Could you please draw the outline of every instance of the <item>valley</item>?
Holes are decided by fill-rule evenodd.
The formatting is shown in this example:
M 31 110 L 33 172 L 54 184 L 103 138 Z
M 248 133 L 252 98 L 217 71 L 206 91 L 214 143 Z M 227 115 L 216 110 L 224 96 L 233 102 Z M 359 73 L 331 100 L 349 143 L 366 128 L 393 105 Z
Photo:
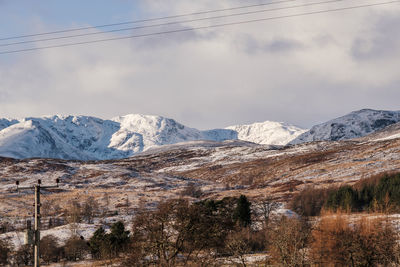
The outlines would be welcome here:
M 43 213 L 42 222 L 44 235 L 51 234 L 57 236 L 60 242 L 67 242 L 71 232 L 89 240 L 99 225 L 110 227 L 114 222 L 123 221 L 129 229 L 134 219 L 144 211 L 154 212 L 160 204 L 176 199 L 183 199 L 191 203 L 213 200 L 234 199 L 244 194 L 251 202 L 254 208 L 269 200 L 279 204 L 278 214 L 292 214 L 288 204 L 294 197 L 307 188 L 329 188 L 355 184 L 362 179 L 387 173 L 397 173 L 400 169 L 400 123 L 393 124 L 360 137 L 346 140 L 324 140 L 294 144 L 279 145 L 275 144 L 260 144 L 237 139 L 220 141 L 206 140 L 194 140 L 152 147 L 126 158 L 103 160 L 73 160 L 50 158 L 17 158 L 0 157 L 0 224 L 8 227 L 0 238 L 9 242 L 16 248 L 21 247 L 26 220 L 32 220 L 33 212 L 33 190 L 17 190 L 16 181 L 20 181 L 20 187 L 32 186 L 40 179 L 43 185 L 54 185 L 56 178 L 60 181 L 59 188 L 42 190 Z M 94 203 L 91 219 L 77 223 L 69 223 L 71 209 L 77 205 L 82 208 L 87 203 Z

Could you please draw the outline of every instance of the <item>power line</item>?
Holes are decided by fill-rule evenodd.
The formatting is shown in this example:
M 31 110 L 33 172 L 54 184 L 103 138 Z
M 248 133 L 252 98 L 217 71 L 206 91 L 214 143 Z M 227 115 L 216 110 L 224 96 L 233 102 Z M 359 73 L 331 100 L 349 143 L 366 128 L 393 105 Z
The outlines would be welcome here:
M 250 20 L 218 24 L 206 26 L 165 31 L 143 34 L 111 38 L 97 40 L 91 41 L 87 41 L 47 46 L 37 47 L 25 49 L 13 50 L 0 52 L 0 54 L 7 54 L 23 52 L 63 47 L 73 46 L 111 41 L 144 37 L 163 35 L 191 31 L 205 29 L 215 28 L 228 26 L 245 24 L 265 21 L 296 17 L 333 12 L 363 8 L 391 4 L 400 2 L 400 0 L 396 0 L 394 1 L 384 2 L 372 4 L 368 4 L 355 6 L 346 7 L 324 10 L 309 12 L 287 15 L 265 18 Z
M 247 15 L 282 10 L 318 5 L 339 2 L 346 1 L 348 0 L 328 0 L 330 1 L 325 1 L 310 3 L 303 4 L 286 7 L 282 7 L 267 9 L 252 11 L 224 15 L 187 20 L 177 21 L 158 24 L 147 25 L 141 26 L 118 29 L 111 30 L 99 32 L 78 34 L 65 36 L 47 38 L 43 39 L 24 41 L 10 43 L 0 44 L 0 47 L 32 43 L 47 41 L 66 39 L 78 37 L 99 35 L 109 33 L 119 32 L 123 31 L 134 30 L 164 26 L 186 23 L 216 19 Z
M 284 0 L 280 1 L 276 1 L 267 3 L 263 3 L 250 5 L 233 7 L 229 8 L 220 9 L 205 11 L 195 12 L 191 13 L 168 16 L 163 17 L 153 18 L 139 20 L 122 22 L 116 23 L 85 27 L 77 28 L 47 32 L 32 34 L 15 36 L 3 38 L 0 38 L 0 41 L 30 37 L 47 35 L 70 32 L 86 30 L 92 29 L 101 28 L 131 24 L 147 22 L 162 20 L 189 16 L 200 15 L 219 12 L 250 8 L 270 5 L 283 3 L 297 1 L 295 0 Z

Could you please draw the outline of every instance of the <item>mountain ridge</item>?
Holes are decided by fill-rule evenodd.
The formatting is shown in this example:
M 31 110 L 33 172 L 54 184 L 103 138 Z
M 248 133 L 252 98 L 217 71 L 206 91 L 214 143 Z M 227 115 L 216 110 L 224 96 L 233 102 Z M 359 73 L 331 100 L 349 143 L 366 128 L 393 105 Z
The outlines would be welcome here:
M 22 119 L 0 119 L 0 156 L 20 159 L 29 158 L 53 158 L 79 160 L 103 160 L 127 158 L 150 149 L 162 146 L 201 140 L 207 141 L 220 142 L 228 140 L 241 140 L 263 145 L 282 146 L 317 141 L 337 141 L 362 137 L 381 130 L 387 126 L 400 122 L 400 111 L 390 111 L 363 109 L 314 126 L 308 131 L 287 123 L 268 121 L 249 124 L 229 126 L 223 129 L 200 130 L 186 126 L 172 119 L 154 115 L 131 114 L 120 116 L 107 120 L 89 116 L 58 115 L 38 117 L 29 117 Z M 396 138 L 396 134 L 391 138 Z
M 107 120 L 89 116 L 58 115 L 37 117 L 28 117 L 20 120 L 0 119 L 0 152 L 0 156 L 22 159 L 34 157 L 85 160 L 101 160 L 126 158 L 154 147 L 165 145 L 198 140 L 205 140 L 221 142 L 227 140 L 237 140 L 239 133 L 231 129 L 214 129 L 202 131 L 197 129 L 188 127 L 172 119 L 154 115 L 129 114 L 124 116 L 120 116 Z M 291 127 L 287 123 L 280 134 L 285 134 L 284 129 Z M 255 141 L 250 138 L 244 141 Z M 291 130 L 290 134 L 295 133 Z
M 295 139 L 290 142 L 290 144 L 297 144 L 316 141 L 337 141 L 363 137 L 367 135 L 383 129 L 390 125 L 400 122 L 400 111 L 372 110 L 374 109 L 363 109 L 359 110 L 314 126 L 308 131 L 300 135 Z

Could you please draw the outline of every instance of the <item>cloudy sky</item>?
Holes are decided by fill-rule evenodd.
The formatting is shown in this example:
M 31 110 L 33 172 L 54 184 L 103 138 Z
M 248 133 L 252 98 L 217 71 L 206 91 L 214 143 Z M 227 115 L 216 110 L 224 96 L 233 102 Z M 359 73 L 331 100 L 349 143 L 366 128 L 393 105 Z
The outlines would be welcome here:
M 106 118 L 132 113 L 155 114 L 173 118 L 188 126 L 204 129 L 268 120 L 289 122 L 305 128 L 361 108 L 400 110 L 400 2 L 392 4 L 280 19 L 271 19 L 260 22 L 92 44 L 0 55 L 0 117 L 21 117 L 60 114 L 88 115 Z M 84 0 L 51 0 L 31 1 L 0 0 L 0 39 L 16 36 L 144 19 L 161 17 L 264 3 L 270 0 L 136 0 Z M 385 2 L 385 0 L 345 0 L 338 2 L 255 13 L 246 15 L 190 22 L 181 21 L 207 17 L 288 7 L 317 2 L 295 0 L 290 2 L 165 20 L 52 35 L 35 36 L 38 39 L 178 21 L 179 23 L 134 30 L 58 40 L 3 46 L 8 43 L 33 40 L 33 38 L 0 40 L 0 53 L 6 51 L 183 29 L 250 20 L 271 18 L 338 8 Z

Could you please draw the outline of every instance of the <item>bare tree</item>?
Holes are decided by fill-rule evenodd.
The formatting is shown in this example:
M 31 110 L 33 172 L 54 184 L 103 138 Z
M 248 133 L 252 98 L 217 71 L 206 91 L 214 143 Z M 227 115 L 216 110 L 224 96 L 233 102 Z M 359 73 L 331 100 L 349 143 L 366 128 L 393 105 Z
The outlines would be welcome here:
M 93 219 L 99 211 L 99 206 L 98 202 L 94 199 L 95 198 L 91 196 L 87 198 L 82 207 L 81 214 L 82 212 L 82 217 L 86 222 L 90 224 L 93 223 Z
M 73 201 L 69 201 L 65 210 L 64 209 L 64 214 L 65 220 L 69 223 L 77 223 L 81 222 L 82 216 L 81 206 L 79 202 L 75 200 L 71 200 Z
M 175 233 L 173 228 L 176 221 L 174 217 L 175 213 L 174 212 L 175 207 L 178 203 L 171 201 L 167 201 L 159 204 L 158 208 L 155 212 L 144 213 L 136 217 L 133 224 L 132 233 L 132 237 L 136 244 L 140 244 L 138 248 L 135 248 L 141 250 L 143 254 L 148 256 L 146 261 L 150 263 L 160 264 L 162 266 L 170 266 L 174 265 L 176 257 L 182 249 L 183 245 L 182 235 L 179 233 Z
M 110 202 L 110 197 L 108 193 L 106 191 L 103 195 L 102 199 L 102 203 L 105 203 L 101 205 L 103 206 L 102 212 L 105 216 L 109 210 Z
M 273 261 L 284 266 L 307 266 L 306 249 L 309 243 L 311 229 L 309 224 L 305 220 L 294 217 L 290 218 L 283 216 L 278 220 L 276 221 L 270 234 L 271 256 Z
M 279 208 L 279 203 L 275 201 L 270 197 L 268 197 L 266 198 L 260 202 L 260 211 L 263 221 L 264 228 L 268 227 L 269 224 L 272 216 L 273 212 Z
M 235 231 L 232 231 L 227 237 L 226 242 L 226 246 L 228 250 L 235 258 L 239 259 L 240 262 L 243 267 L 247 267 L 246 262 L 245 255 L 250 253 L 251 251 L 250 238 L 250 228 L 246 227 L 247 228 L 240 228 Z

